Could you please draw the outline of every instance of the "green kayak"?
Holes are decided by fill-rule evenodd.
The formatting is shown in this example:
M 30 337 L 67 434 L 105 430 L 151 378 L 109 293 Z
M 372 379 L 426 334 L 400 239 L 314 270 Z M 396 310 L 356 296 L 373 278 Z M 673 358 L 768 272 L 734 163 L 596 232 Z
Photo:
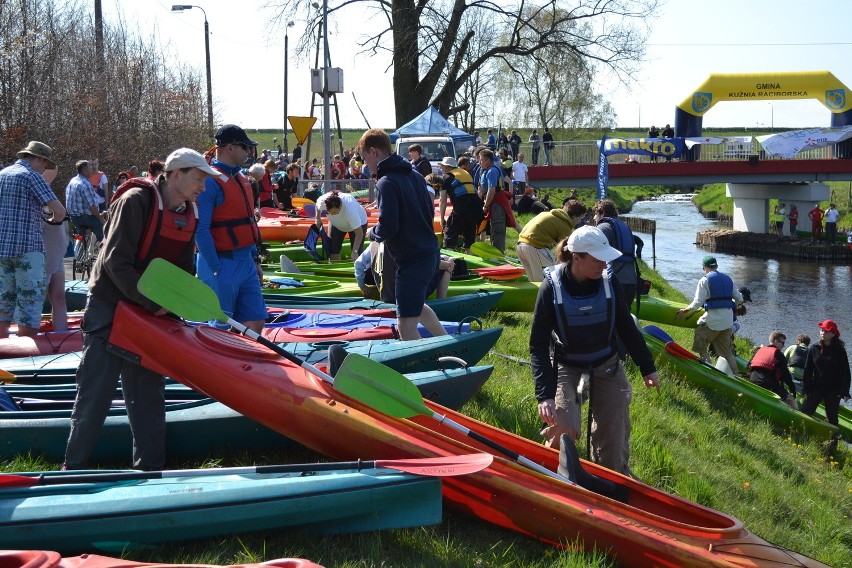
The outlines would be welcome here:
M 743 404 L 781 427 L 810 435 L 818 438 L 827 439 L 837 431 L 836 427 L 823 420 L 809 416 L 791 408 L 781 400 L 778 395 L 739 377 L 733 378 L 706 363 L 678 354 L 683 348 L 670 349 L 660 340 L 646 333 L 645 338 L 647 345 L 657 359 L 658 366 L 669 366 L 688 381 L 703 388 L 708 388 L 723 395 L 735 404 Z

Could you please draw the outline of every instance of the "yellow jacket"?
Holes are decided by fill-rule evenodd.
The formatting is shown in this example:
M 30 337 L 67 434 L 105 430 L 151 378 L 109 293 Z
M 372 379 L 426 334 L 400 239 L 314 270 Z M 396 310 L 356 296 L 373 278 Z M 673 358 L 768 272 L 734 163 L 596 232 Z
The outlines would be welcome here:
M 519 236 L 519 241 L 540 249 L 544 248 L 552 249 L 563 239 L 571 234 L 574 228 L 574 224 L 567 212 L 560 208 L 556 208 L 545 212 L 541 212 L 525 225 Z

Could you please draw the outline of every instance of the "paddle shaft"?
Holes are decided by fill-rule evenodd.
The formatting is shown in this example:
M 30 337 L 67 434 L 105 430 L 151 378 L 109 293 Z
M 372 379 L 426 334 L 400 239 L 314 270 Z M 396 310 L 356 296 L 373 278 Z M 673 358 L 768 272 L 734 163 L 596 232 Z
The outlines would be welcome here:
M 484 436 L 476 432 L 471 430 L 449 418 L 432 411 L 432 417 L 441 423 L 445 424 L 465 435 L 509 457 L 514 461 L 531 469 L 540 473 L 571 485 L 578 486 L 576 483 L 543 466 Z
M 0 487 L 24 487 L 42 485 L 57 485 L 91 483 L 104 483 L 189 477 L 201 477 L 229 475 L 300 473 L 347 470 L 358 470 L 385 468 L 420 475 L 434 477 L 442 477 L 469 474 L 483 469 L 492 463 L 493 457 L 488 454 L 469 454 L 455 456 L 393 460 L 384 460 L 336 462 L 305 464 L 292 464 L 219 468 L 152 471 L 133 471 L 72 474 L 49 476 L 43 474 L 35 476 L 25 476 L 12 474 L 0 475 Z

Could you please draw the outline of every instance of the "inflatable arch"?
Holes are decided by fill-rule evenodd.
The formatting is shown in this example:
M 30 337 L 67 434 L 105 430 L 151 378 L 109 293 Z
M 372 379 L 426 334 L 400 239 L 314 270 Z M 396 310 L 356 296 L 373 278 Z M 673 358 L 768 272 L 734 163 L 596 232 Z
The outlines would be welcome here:
M 831 127 L 852 125 L 852 92 L 829 71 L 812 71 L 808 72 L 788 72 L 741 74 L 713 74 L 676 108 L 675 133 L 677 137 L 701 137 L 703 116 L 719 101 L 816 99 L 831 111 Z M 847 141 L 837 145 L 838 157 L 852 157 L 852 145 Z M 697 159 L 699 146 L 695 146 L 689 159 Z

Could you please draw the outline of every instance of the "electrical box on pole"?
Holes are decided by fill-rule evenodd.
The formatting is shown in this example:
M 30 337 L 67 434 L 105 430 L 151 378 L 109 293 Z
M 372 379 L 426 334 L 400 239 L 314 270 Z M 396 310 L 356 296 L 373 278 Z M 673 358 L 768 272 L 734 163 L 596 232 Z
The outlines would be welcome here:
M 344 93 L 343 69 L 339 68 L 320 68 L 318 69 L 311 69 L 311 88 L 313 93 L 323 95 L 326 93 Z M 323 85 L 324 79 L 324 75 L 327 70 L 328 78 L 328 85 Z

